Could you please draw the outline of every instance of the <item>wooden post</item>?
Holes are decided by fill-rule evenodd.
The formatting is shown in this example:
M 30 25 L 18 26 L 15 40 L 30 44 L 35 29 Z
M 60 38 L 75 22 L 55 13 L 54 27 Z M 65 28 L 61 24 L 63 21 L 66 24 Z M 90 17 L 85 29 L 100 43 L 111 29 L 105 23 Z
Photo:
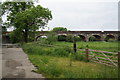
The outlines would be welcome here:
M 120 68 L 120 50 L 118 53 L 118 68 Z
M 86 60 L 89 61 L 88 50 L 88 48 L 86 48 Z
M 118 53 L 118 78 L 120 78 L 120 50 Z
M 74 53 L 78 52 L 77 51 L 76 46 L 76 42 L 74 37 L 73 39 L 73 45 Z

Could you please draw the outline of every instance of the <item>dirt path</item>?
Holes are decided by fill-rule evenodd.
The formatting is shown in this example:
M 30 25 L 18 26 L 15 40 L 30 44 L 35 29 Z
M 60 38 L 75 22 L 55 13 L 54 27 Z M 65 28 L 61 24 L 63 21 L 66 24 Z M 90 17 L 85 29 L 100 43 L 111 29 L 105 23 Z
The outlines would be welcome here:
M 27 55 L 25 54 L 21 48 L 3 48 L 2 51 L 2 71 L 3 69 L 2 76 L 4 78 L 45 78 L 40 74 L 38 74 L 33 72 L 30 71 L 35 70 L 35 68 L 30 62 L 28 59 Z

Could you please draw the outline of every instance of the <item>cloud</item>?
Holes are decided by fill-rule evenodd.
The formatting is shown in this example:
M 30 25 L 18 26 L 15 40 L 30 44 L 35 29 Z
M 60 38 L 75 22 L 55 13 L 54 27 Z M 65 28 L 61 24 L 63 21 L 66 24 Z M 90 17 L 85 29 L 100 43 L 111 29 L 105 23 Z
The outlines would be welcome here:
M 45 7 L 47 7 L 52 11 L 53 19 L 48 25 L 51 29 L 55 27 L 61 26 L 66 27 L 71 30 L 102 30 L 100 29 L 109 30 L 117 30 L 118 28 L 118 8 L 117 1 L 119 0 L 106 0 L 99 2 L 100 0 L 99 1 L 97 0 L 98 1 L 90 0 L 93 2 L 82 2 L 83 0 L 56 0 L 58 1 L 52 0 L 43 0 L 45 1 L 40 0 L 41 2 L 40 4 Z M 88 0 L 85 0 L 86 1 Z M 115 1 L 117 2 L 114 2 Z
M 118 1 L 120 0 L 39 0 L 38 3 L 34 4 L 36 5 L 40 4 L 41 5 L 44 7 L 48 8 L 52 11 L 53 19 L 53 20 L 48 23 L 48 27 L 50 27 L 50 29 L 55 28 L 53 27 L 58 27 L 62 26 L 68 28 L 70 30 L 117 30 L 118 28 Z M 48 29 L 47 27 L 46 30 Z

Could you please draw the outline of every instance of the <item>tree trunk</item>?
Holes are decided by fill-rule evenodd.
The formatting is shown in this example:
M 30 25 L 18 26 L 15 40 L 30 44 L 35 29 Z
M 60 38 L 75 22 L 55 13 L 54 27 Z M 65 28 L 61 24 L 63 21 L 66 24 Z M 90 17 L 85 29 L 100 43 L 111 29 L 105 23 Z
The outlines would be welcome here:
M 24 38 L 24 40 L 27 44 L 28 40 L 28 29 L 25 29 Z

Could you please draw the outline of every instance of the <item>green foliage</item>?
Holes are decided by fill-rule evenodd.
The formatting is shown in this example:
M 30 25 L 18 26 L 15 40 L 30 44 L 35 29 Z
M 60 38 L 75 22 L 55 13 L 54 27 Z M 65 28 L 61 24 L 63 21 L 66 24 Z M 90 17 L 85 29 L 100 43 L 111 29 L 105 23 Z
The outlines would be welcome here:
M 58 37 L 58 41 L 64 41 L 69 42 L 73 42 L 73 38 L 75 41 L 81 41 L 81 38 L 78 36 L 74 36 L 74 39 L 72 35 L 66 35 L 68 36 L 63 35 L 59 35 Z
M 109 39 L 109 37 L 107 37 L 106 36 L 105 41 L 108 41 Z
M 39 38 L 39 42 L 42 44 L 46 44 L 51 45 L 57 41 L 57 37 L 56 33 L 55 33 L 51 31 L 52 32 L 50 32 L 46 34 L 46 38 L 42 38 L 42 37 Z
M 26 10 L 26 9 L 30 9 L 33 5 L 33 2 L 14 2 L 14 0 L 10 1 L 12 2 L 6 2 L 2 3 L 2 7 L 1 5 L 2 11 L 2 15 L 6 15 L 7 12 L 7 20 L 5 24 L 4 22 L 4 26 L 7 27 L 11 27 L 11 26 L 15 27 L 15 29 L 11 35 L 11 40 L 13 43 L 17 42 L 22 41 L 25 39 L 22 37 L 23 40 L 20 40 L 21 36 L 21 33 L 23 37 L 23 33 L 22 32 L 24 31 L 22 31 L 16 27 L 20 25 L 20 24 L 15 25 L 16 21 L 15 23 L 16 20 L 15 19 L 17 14 L 22 12 Z M 14 34 L 16 33 L 20 33 L 18 35 Z M 16 39 L 13 39 L 14 38 Z
M 22 41 L 23 39 L 22 32 L 21 34 L 19 29 L 17 29 L 15 30 L 14 31 L 10 33 L 10 41 L 13 43 L 17 43 Z M 16 36 L 16 34 L 17 34 L 17 35 Z M 19 37 L 18 38 L 18 36 L 19 36 Z
M 41 38 L 41 36 L 38 40 L 39 43 L 42 44 L 48 44 L 49 43 L 47 39 L 45 38 Z
M 7 32 L 7 28 L 4 26 L 2 26 L 2 33 Z
M 110 42 L 114 42 L 116 40 L 112 39 L 108 39 L 107 41 Z
M 70 61 L 69 66 L 72 66 L 73 56 L 73 54 L 71 52 L 69 55 Z
M 73 42 L 73 36 L 72 35 L 68 35 L 66 38 L 66 41 L 69 42 Z
M 62 47 L 53 47 L 55 48 L 51 47 L 48 47 L 40 45 L 40 46 L 36 44 L 28 44 L 23 46 L 24 51 L 26 51 L 26 53 L 33 54 L 33 52 L 35 56 L 36 54 L 39 55 L 46 55 L 55 56 L 68 57 L 70 52 L 71 53 L 74 51 L 69 47 L 68 46 Z
M 48 44 L 52 44 L 57 41 L 57 37 L 56 33 L 55 33 L 51 31 L 51 33 L 50 31 L 47 35 L 47 40 Z
M 58 35 L 58 41 L 66 41 L 66 36 L 64 35 Z
M 15 25 L 17 29 L 18 28 L 22 29 L 23 34 L 24 32 L 25 42 L 29 41 L 28 40 L 29 31 L 30 32 L 36 31 L 38 29 L 40 28 L 38 27 L 43 28 L 39 26 L 45 26 L 48 22 L 48 21 L 52 19 L 51 10 L 50 12 L 48 8 L 43 8 L 43 7 L 39 5 L 35 7 L 33 7 L 30 9 L 26 10 L 21 13 L 17 13 L 14 21 L 15 22 L 14 27 Z M 35 14 L 37 15 L 34 15 Z
M 61 27 L 55 27 L 55 29 L 54 27 L 52 31 L 56 32 L 61 31 L 67 31 L 67 28 Z
M 32 42 L 30 41 L 35 41 L 35 35 L 38 33 L 35 31 L 36 29 L 31 30 L 33 31 L 29 31 L 28 35 L 29 33 L 29 35 L 28 41 Z
M 81 37 L 77 36 L 74 36 L 74 40 L 77 41 L 81 41 L 82 40 Z
M 52 52 L 53 57 L 55 54 L 55 56 L 68 57 L 70 55 L 68 54 L 72 52 L 73 51 L 69 48 L 71 47 L 57 47 L 59 48 L 55 48 L 53 54 Z
M 15 29 L 19 30 L 17 29 L 21 30 L 18 32 L 23 35 L 21 36 L 25 37 L 23 38 L 25 42 L 28 42 L 28 37 L 30 41 L 33 41 L 35 37 L 35 31 L 40 28 L 43 28 L 45 26 L 47 25 L 48 21 L 52 19 L 51 10 L 50 12 L 48 8 L 43 8 L 43 7 L 39 5 L 35 7 L 33 4 L 33 2 L 4 2 L 2 5 L 3 13 L 2 11 L 3 15 L 7 12 L 11 12 L 10 13 L 8 16 L 7 20 L 9 23 L 7 24 L 12 24 L 10 25 L 15 27 Z M 42 27 L 40 26 L 44 26 Z
M 59 66 L 54 62 L 54 63 L 49 64 L 49 66 L 47 66 L 47 74 L 51 75 L 53 77 L 59 77 L 61 74 L 61 70 Z
M 2 15 L 5 15 L 6 13 L 10 13 L 10 14 L 7 14 L 7 20 L 9 25 L 10 24 L 12 27 L 15 22 L 14 22 L 15 16 L 16 14 L 20 12 L 25 11 L 26 9 L 30 9 L 33 6 L 33 2 L 14 2 L 14 0 L 12 0 L 11 2 L 4 2 L 4 3 L 3 2 L 1 7 L 3 11 L 2 11 Z M 12 2 L 13 1 L 13 2 Z
M 28 43 L 23 45 L 23 49 L 28 55 L 30 59 L 35 66 L 37 66 L 38 70 L 36 70 L 36 72 L 41 73 L 46 77 L 49 78 L 81 78 L 117 78 L 118 72 L 117 68 L 113 67 L 110 67 L 99 64 L 97 64 L 90 62 L 88 63 L 84 62 L 86 58 L 85 55 L 86 54 L 80 54 L 85 52 L 80 52 L 80 51 L 75 54 L 70 55 L 70 53 L 73 53 L 71 49 L 72 43 L 64 42 L 57 42 L 53 45 L 60 45 L 58 46 L 53 46 L 51 47 L 43 45 L 45 46 L 43 46 L 37 43 Z M 84 48 L 86 48 L 86 45 L 89 45 L 89 48 L 94 47 L 94 48 L 99 47 L 102 45 L 105 45 L 101 47 L 103 48 L 104 46 L 108 46 L 107 47 L 111 45 L 113 46 L 113 43 L 116 44 L 113 42 L 82 42 L 77 42 L 78 45 L 80 45 L 84 44 Z M 70 58 L 72 61 L 72 59 L 75 60 L 70 62 Z M 72 64 L 71 65 L 71 66 L 68 65 Z
M 46 77 L 49 78 L 118 78 L 118 72 L 117 68 L 105 66 L 100 64 L 91 63 L 87 63 L 79 61 L 72 61 L 72 66 L 69 66 L 69 58 L 58 57 L 46 56 L 32 55 L 28 54 L 29 57 L 31 61 L 34 65 L 38 67 L 38 71 L 37 69 L 36 72 L 41 73 Z
M 78 49 L 85 49 L 88 44 L 89 49 L 99 50 L 103 51 L 114 52 L 118 52 L 118 44 L 120 44 L 120 42 L 119 41 L 113 42 L 103 42 L 97 41 L 99 42 L 95 41 L 97 42 L 76 42 L 77 48 Z M 55 45 L 64 46 L 68 46 L 72 48 L 73 47 L 73 43 L 67 42 L 56 42 Z
M 96 41 L 96 37 L 95 36 L 91 36 L 89 39 L 89 41 Z
M 74 56 L 73 59 L 76 60 L 81 61 L 85 61 L 86 63 L 86 58 L 85 54 L 79 53 L 78 52 L 73 55 Z

